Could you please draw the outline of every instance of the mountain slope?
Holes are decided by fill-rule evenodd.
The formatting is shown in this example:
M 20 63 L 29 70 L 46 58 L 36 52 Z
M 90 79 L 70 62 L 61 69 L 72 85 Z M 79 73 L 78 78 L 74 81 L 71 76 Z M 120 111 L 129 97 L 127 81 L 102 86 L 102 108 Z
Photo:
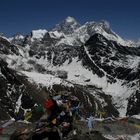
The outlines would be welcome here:
M 63 21 L 50 31 L 44 30 L 34 30 L 27 36 L 17 35 L 12 39 L 8 40 L 3 37 L 0 38 L 0 58 L 6 62 L 4 70 L 3 69 L 3 61 L 1 65 L 2 75 L 9 83 L 9 80 L 6 74 L 11 75 L 16 72 L 16 77 L 18 77 L 18 72 L 20 72 L 22 76 L 26 74 L 27 83 L 23 80 L 21 83 L 26 90 L 26 85 L 35 85 L 39 87 L 47 89 L 47 93 L 55 94 L 53 92 L 54 90 L 57 94 L 61 91 L 70 92 L 75 95 L 82 96 L 82 101 L 90 107 L 95 109 L 94 113 L 97 114 L 97 109 L 101 111 L 107 112 L 107 116 L 118 116 L 118 112 L 119 110 L 120 116 L 131 115 L 140 113 L 139 104 L 140 99 L 138 91 L 139 89 L 139 74 L 140 64 L 139 66 L 140 58 L 140 47 L 128 47 L 126 42 L 120 37 L 112 31 L 108 23 L 104 21 L 98 22 L 90 22 L 80 25 L 73 17 L 69 17 Z M 22 97 L 19 93 L 20 88 L 16 88 L 17 84 L 10 79 L 10 89 L 14 88 L 15 93 L 17 97 L 13 99 L 16 103 Z M 3 93 L 2 98 L 7 93 L 6 89 Z M 36 94 L 34 102 L 37 102 L 37 96 Z M 15 114 L 15 110 L 13 108 L 11 113 Z M 39 103 L 40 103 L 45 99 L 40 99 Z M 28 93 L 32 97 L 32 92 Z M 6 101 L 9 96 L 6 95 Z M 89 106 L 91 102 L 93 106 Z M 3 78 L 2 82 L 6 81 Z M 13 107 L 17 108 L 15 104 Z M 9 71 L 13 72 L 8 73 Z

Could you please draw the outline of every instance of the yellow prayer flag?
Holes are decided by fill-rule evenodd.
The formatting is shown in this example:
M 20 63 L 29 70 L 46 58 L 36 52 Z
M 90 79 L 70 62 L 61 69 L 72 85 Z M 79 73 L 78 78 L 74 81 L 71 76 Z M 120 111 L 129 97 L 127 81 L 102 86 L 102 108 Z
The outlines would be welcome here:
M 51 121 L 53 122 L 51 123 L 56 124 L 57 121 L 56 118 Z

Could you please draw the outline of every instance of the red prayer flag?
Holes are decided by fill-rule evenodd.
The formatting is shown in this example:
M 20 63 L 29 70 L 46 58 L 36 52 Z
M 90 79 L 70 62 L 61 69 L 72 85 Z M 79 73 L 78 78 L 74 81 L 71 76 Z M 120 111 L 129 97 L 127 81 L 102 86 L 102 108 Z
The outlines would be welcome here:
M 3 132 L 3 128 L 0 128 L 0 136 Z
M 50 107 L 54 106 L 54 101 L 51 99 L 49 99 L 44 102 L 44 107 L 47 109 L 52 108 Z

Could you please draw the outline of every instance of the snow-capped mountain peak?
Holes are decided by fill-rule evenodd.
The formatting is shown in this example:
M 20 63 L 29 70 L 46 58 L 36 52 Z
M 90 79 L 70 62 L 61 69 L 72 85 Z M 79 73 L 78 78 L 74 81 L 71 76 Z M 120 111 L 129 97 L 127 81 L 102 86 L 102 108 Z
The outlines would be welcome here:
M 3 33 L 0 33 L 0 40 L 5 40 L 9 42 L 11 41 L 6 37 L 5 37 Z
M 68 16 L 68 17 L 61 22 L 55 26 L 55 28 L 51 31 L 55 31 L 62 32 L 67 35 L 67 34 L 71 34 L 77 29 L 81 26 L 73 17 Z
M 98 33 L 102 35 L 109 40 L 115 41 L 120 44 L 126 46 L 128 45 L 126 41 L 124 40 L 111 29 L 109 22 L 108 22 L 104 20 L 97 22 L 88 22 L 84 25 L 82 26 L 86 26 L 87 31 L 90 37 L 91 36 L 97 33 Z
M 67 22 L 71 23 L 74 22 L 72 23 L 77 22 L 75 19 L 75 18 L 69 16 L 64 20 Z
M 32 38 L 35 39 L 42 39 L 47 32 L 47 30 L 43 29 L 44 30 L 40 29 L 38 30 L 33 30 L 31 34 Z
M 23 39 L 24 37 L 22 34 L 18 33 L 14 35 L 14 38 L 17 39 Z
M 51 38 L 53 38 L 57 39 L 56 43 L 58 44 L 75 45 L 80 45 L 84 43 L 93 35 L 97 33 L 102 35 L 109 40 L 115 41 L 119 44 L 125 46 L 140 46 L 140 41 L 135 42 L 130 40 L 125 40 L 122 38 L 111 29 L 110 24 L 109 22 L 105 20 L 97 21 L 86 22 L 86 23 L 82 25 L 78 23 L 76 19 L 70 16 L 69 16 L 57 24 L 56 25 L 52 30 L 48 31 L 45 29 L 33 30 L 29 36 L 31 40 L 30 40 L 31 42 L 35 40 L 41 41 L 44 37 L 47 32 L 49 33 Z M 25 36 L 19 35 L 12 38 L 11 38 L 8 40 L 14 44 L 18 44 L 19 45 L 23 44 Z
M 61 22 L 61 23 L 56 25 L 56 27 L 50 32 L 55 32 L 62 33 L 64 34 L 64 38 L 62 38 L 58 44 L 65 43 L 63 44 L 72 45 L 81 45 L 81 44 L 86 42 L 91 36 L 97 33 L 102 35 L 109 40 L 115 41 L 119 44 L 123 45 L 124 46 L 129 46 L 130 43 L 124 40 L 111 29 L 110 26 L 109 22 L 105 21 L 105 20 L 97 22 L 91 21 L 93 22 L 87 22 L 84 24 L 80 26 L 80 25 L 75 19 L 71 17 L 67 17 L 66 19 Z

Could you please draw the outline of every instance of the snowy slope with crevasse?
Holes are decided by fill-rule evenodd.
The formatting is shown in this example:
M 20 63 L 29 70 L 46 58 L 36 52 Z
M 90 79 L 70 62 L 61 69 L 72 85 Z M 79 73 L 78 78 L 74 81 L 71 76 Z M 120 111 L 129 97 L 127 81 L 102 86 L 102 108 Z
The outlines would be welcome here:
M 51 88 L 53 85 L 58 84 L 62 84 L 66 86 L 73 86 L 73 85 L 55 76 L 48 74 L 43 74 L 35 72 L 20 71 L 22 72 L 20 73 L 22 73 L 29 77 L 29 79 L 28 79 L 31 83 L 35 82 L 36 83 L 44 86 L 48 88 Z
M 107 80 L 106 76 L 105 76 L 102 78 L 100 78 L 97 74 L 93 75 L 92 71 L 89 70 L 84 68 L 82 65 L 82 63 L 75 58 L 76 59 L 73 59 L 72 63 L 68 64 L 68 62 L 64 62 L 63 66 L 47 66 L 47 70 L 54 71 L 58 70 L 61 71 L 65 71 L 69 74 L 68 75 L 67 81 L 69 81 L 74 84 L 85 85 L 94 85 L 99 88 L 102 88 L 102 91 L 106 93 L 107 95 L 111 95 L 113 98 L 113 102 L 118 106 L 120 114 L 120 116 L 125 116 L 127 107 L 127 103 L 128 103 L 127 99 L 132 93 L 135 89 L 136 88 L 128 88 L 126 84 L 122 86 L 123 81 L 122 83 L 120 80 L 117 80 L 117 82 L 113 84 L 108 83 Z M 23 73 L 29 77 L 34 81 L 39 84 L 41 84 L 47 87 L 50 87 L 55 84 L 61 84 L 69 86 L 73 86 L 61 79 L 56 77 L 49 74 L 41 74 L 37 72 L 25 72 L 25 71 L 21 73 Z M 43 61 L 42 61 L 43 63 L 45 62 Z

